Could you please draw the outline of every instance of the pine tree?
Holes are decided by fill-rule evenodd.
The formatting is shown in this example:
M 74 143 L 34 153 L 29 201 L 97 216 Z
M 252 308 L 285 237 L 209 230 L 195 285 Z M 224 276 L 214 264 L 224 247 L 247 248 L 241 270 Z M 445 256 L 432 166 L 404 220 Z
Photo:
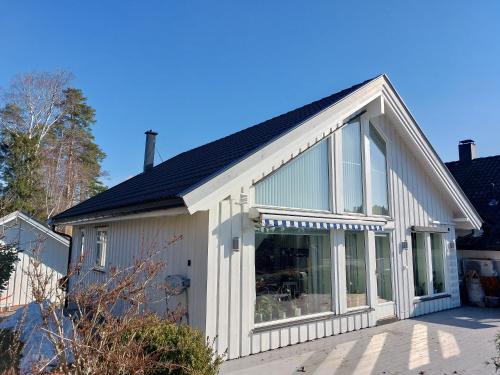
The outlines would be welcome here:
M 39 204 L 42 197 L 39 174 L 40 160 L 37 156 L 37 138 L 29 138 L 26 134 L 22 133 L 17 134 L 6 129 L 2 135 L 2 141 L 0 145 L 0 168 L 4 185 L 2 191 L 2 203 L 1 207 L 2 215 L 18 210 L 23 211 L 39 217 L 42 213 L 42 208 Z
M 47 203 L 47 216 L 51 216 L 56 213 L 61 211 L 104 190 L 105 186 L 98 179 L 103 175 L 100 164 L 106 155 L 95 143 L 91 127 L 95 122 L 95 110 L 86 103 L 86 99 L 80 89 L 69 88 L 64 91 L 64 98 L 61 104 L 64 115 L 53 128 L 43 146 L 45 160 L 43 164 L 44 176 L 44 187 Z
M 4 291 L 7 288 L 7 284 L 10 278 L 11 274 L 14 270 L 15 264 L 18 260 L 18 253 L 14 244 L 7 245 L 0 241 L 0 292 Z

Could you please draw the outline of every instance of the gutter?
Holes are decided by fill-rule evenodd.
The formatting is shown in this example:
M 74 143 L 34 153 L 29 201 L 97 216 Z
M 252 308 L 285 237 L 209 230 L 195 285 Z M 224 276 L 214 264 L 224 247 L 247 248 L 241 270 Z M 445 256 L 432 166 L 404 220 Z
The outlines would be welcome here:
M 93 221 L 97 221 L 99 222 L 125 216 L 130 216 L 150 212 L 182 207 L 185 206 L 184 202 L 182 198 L 175 198 L 173 199 L 144 203 L 136 205 L 125 206 L 106 210 L 94 210 L 88 213 L 68 215 L 64 215 L 65 211 L 57 215 L 50 220 L 50 225 L 72 225 L 86 223 Z
M 52 224 L 51 228 L 53 232 L 69 240 L 68 258 L 67 267 L 67 271 L 66 275 L 62 278 L 64 285 L 64 289 L 66 293 L 65 304 L 66 308 L 67 306 L 67 295 L 69 291 L 69 285 L 68 274 L 71 263 L 72 255 L 72 248 L 73 238 L 72 236 L 62 232 L 57 231 L 56 229 L 56 225 Z

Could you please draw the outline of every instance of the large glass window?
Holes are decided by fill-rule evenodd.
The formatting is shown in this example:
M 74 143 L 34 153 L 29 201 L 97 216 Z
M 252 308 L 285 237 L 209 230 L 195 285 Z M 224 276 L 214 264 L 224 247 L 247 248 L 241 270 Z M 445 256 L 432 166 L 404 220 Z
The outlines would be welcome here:
M 327 140 L 323 140 L 288 163 L 278 169 L 277 171 L 255 185 L 255 198 L 257 204 L 280 207 L 322 210 L 330 210 L 329 188 L 330 184 L 329 179 L 329 157 Z
M 414 288 L 415 292 L 415 296 L 424 296 L 428 294 L 427 254 L 425 242 L 425 233 L 412 233 L 412 243 L 413 265 Z
M 362 157 L 361 126 L 359 120 L 345 126 L 342 130 L 342 158 L 343 178 L 344 212 L 363 213 L 363 182 Z
M 389 239 L 389 233 L 375 234 L 376 260 L 377 291 L 378 301 L 380 303 L 392 301 L 392 282 L 390 242 Z
M 332 311 L 331 288 L 331 268 L 329 231 L 307 231 L 296 229 L 273 228 L 271 229 L 263 229 L 255 233 L 255 264 L 256 286 L 255 321 L 257 323 L 289 318 L 323 312 Z
M 368 304 L 367 297 L 367 281 L 366 256 L 364 232 L 345 231 L 346 277 L 347 299 L 347 306 L 348 308 L 360 306 L 365 306 Z
M 445 291 L 444 259 L 443 248 L 443 243 L 441 234 L 437 233 L 430 233 L 431 241 L 431 247 L 433 286 L 433 293 L 441 293 Z
M 388 200 L 387 177 L 386 152 L 386 143 L 371 123 L 369 127 L 370 145 L 371 193 L 372 205 L 372 213 L 376 215 L 389 215 Z

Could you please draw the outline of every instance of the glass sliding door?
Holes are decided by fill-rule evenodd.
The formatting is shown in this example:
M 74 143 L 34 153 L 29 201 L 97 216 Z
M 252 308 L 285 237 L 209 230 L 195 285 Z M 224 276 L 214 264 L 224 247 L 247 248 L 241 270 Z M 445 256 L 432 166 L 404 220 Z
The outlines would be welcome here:
M 367 295 L 367 279 L 366 260 L 365 237 L 364 232 L 345 231 L 345 246 L 346 268 L 346 279 L 347 307 L 349 308 L 361 306 L 365 306 L 368 304 Z
M 303 316 L 316 313 L 332 311 L 331 287 L 332 283 L 331 272 L 331 264 L 329 231 L 310 231 L 295 229 L 289 229 L 273 228 L 255 232 L 255 265 L 256 289 L 255 322 L 258 323 Z
M 426 238 L 424 233 L 412 233 L 411 237 L 412 239 L 412 248 L 413 270 L 414 286 L 415 296 L 424 296 L 428 294 L 428 275 L 427 271 L 428 267 L 427 263 L 426 246 L 425 242 Z
M 376 234 L 375 237 L 376 259 L 377 294 L 379 304 L 380 303 L 388 302 L 393 300 L 392 291 L 392 281 L 391 258 L 391 252 L 390 247 L 389 234 L 383 233 L 385 234 Z
M 432 269 L 432 275 L 433 293 L 443 293 L 445 290 L 444 260 L 443 246 L 442 235 L 438 233 L 430 233 L 431 243 L 431 247 Z
M 342 158 L 343 178 L 344 212 L 363 213 L 364 209 L 363 204 L 363 175 L 362 156 L 361 125 L 359 119 L 342 128 Z

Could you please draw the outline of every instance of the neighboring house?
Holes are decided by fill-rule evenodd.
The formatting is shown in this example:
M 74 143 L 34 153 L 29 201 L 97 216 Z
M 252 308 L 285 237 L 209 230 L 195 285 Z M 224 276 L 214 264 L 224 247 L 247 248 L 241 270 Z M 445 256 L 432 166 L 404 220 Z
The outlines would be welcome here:
M 484 221 L 481 232 L 477 231 L 461 231 L 457 233 L 457 250 L 459 259 L 489 259 L 493 261 L 492 265 L 498 276 L 500 276 L 500 155 L 478 158 L 475 144 L 473 140 L 464 140 L 459 143 L 459 161 L 446 163 L 448 168 Z
M 82 248 L 87 254 L 86 267 L 90 270 L 89 281 L 104 279 L 110 266 L 128 264 L 138 253 L 145 239 L 166 241 L 181 234 L 183 239 L 166 252 L 167 274 L 181 274 L 190 278 L 188 309 L 190 323 L 215 340 L 218 353 L 226 351 L 230 359 L 331 335 L 377 325 L 385 319 L 400 319 L 454 307 L 460 304 L 455 247 L 455 229 L 472 230 L 481 228 L 481 219 L 433 149 L 386 76 L 382 75 L 277 117 L 176 156 L 154 167 L 152 162 L 154 133 L 148 132 L 144 172 L 54 217 L 53 224 L 73 225 L 73 260 L 77 259 Z M 161 313 L 167 307 L 149 305 Z
M 26 304 L 32 302 L 32 287 L 28 273 L 33 270 L 34 260 L 41 261 L 39 268 L 47 278 L 49 290 L 56 292 L 58 281 L 67 274 L 69 247 L 69 240 L 54 232 L 48 227 L 18 210 L 0 219 L 0 232 L 2 242 L 9 244 L 15 244 L 16 248 L 21 251 L 18 256 L 19 260 L 9 280 L 6 290 L 0 294 L 0 309 L 6 309 Z M 50 296 L 55 297 L 55 292 Z

